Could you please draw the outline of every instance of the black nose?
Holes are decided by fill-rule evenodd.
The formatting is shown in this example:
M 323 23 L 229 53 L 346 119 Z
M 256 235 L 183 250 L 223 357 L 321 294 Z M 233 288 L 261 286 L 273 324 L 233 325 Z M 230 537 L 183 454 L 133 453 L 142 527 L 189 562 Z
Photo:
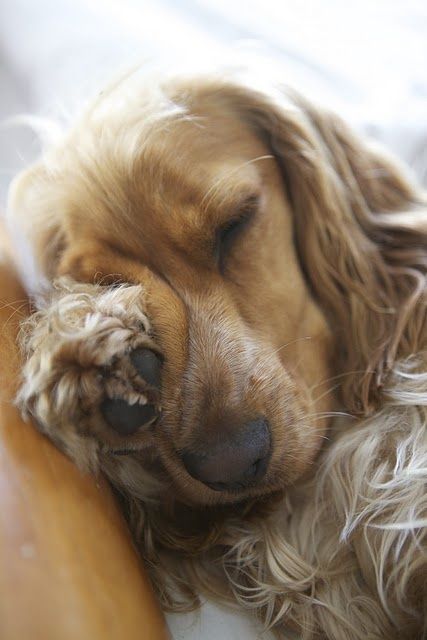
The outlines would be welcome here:
M 261 418 L 247 423 L 229 438 L 209 448 L 203 453 L 193 453 L 189 451 L 181 451 L 181 457 L 184 465 L 191 476 L 217 491 L 242 489 L 257 484 L 265 474 L 267 467 L 271 442 L 269 425 L 265 419 Z

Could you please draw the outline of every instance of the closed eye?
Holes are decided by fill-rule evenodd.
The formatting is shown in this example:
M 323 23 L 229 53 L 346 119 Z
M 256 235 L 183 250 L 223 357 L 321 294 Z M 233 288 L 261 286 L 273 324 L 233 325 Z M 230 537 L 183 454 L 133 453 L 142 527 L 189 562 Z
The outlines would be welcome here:
M 220 271 L 224 272 L 226 258 L 229 256 L 236 242 L 246 229 L 253 217 L 257 209 L 259 201 L 258 195 L 247 198 L 239 209 L 238 213 L 225 224 L 218 229 L 216 237 L 215 254 Z

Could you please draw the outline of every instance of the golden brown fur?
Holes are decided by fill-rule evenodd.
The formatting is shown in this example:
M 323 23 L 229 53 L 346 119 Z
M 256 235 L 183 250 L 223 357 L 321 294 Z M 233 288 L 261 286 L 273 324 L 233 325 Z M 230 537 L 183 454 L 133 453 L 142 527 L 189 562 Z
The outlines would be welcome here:
M 33 247 L 37 267 L 48 286 L 23 334 L 27 359 L 19 402 L 38 419 L 40 426 L 84 468 L 104 470 L 120 494 L 137 541 L 149 563 L 162 600 L 168 606 L 190 605 L 200 590 L 250 607 L 280 634 L 286 624 L 297 628 L 303 638 L 420 638 L 426 635 L 427 511 L 427 430 L 426 315 L 427 216 L 425 197 L 393 162 L 355 137 L 339 119 L 290 94 L 258 91 L 233 81 L 205 78 L 174 81 L 143 89 L 129 77 L 102 94 L 64 139 L 15 183 L 9 208 Z M 183 450 L 204 451 L 229 434 L 236 424 L 261 414 L 269 420 L 273 445 L 264 480 L 239 491 L 215 491 L 186 472 L 178 453 Z M 103 396 L 161 403 L 162 420 L 124 439 L 110 430 L 97 409 Z M 136 344 L 160 350 L 164 357 L 161 400 L 131 373 L 125 356 Z M 216 255 L 218 233 L 235 214 L 251 216 L 226 255 Z

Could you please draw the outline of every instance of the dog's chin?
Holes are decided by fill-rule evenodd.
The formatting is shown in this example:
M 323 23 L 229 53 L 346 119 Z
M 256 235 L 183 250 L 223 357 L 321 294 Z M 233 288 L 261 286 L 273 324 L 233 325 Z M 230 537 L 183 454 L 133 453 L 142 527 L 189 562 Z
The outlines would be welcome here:
M 229 544 L 229 525 L 233 523 L 237 524 L 261 518 L 264 519 L 276 509 L 278 504 L 283 500 L 283 492 L 277 491 L 265 495 L 228 502 L 207 504 L 203 502 L 195 502 L 169 493 L 166 499 L 161 501 L 161 507 L 155 510 L 155 520 L 151 522 L 155 526 L 159 543 L 165 548 L 175 551 L 179 551 L 181 558 L 189 554 L 193 559 L 195 554 L 207 552 L 218 545 L 222 546 Z
M 191 488 L 190 481 L 186 487 L 175 487 L 174 492 L 169 494 L 168 499 L 169 505 L 174 504 L 177 509 L 188 509 L 203 514 L 207 517 L 218 517 L 218 515 L 243 517 L 252 512 L 263 508 L 268 509 L 271 503 L 276 503 L 278 496 L 282 497 L 286 491 L 285 487 L 261 486 L 249 488 L 244 491 L 215 491 L 206 487 L 198 487 L 196 482 Z
M 190 480 L 184 486 L 177 489 L 176 493 L 176 497 L 179 501 L 189 505 L 204 507 L 208 507 L 234 505 L 244 505 L 260 499 L 264 499 L 280 490 L 279 486 L 274 487 L 266 484 L 247 488 L 244 490 L 215 490 L 199 482 L 194 482 Z
M 236 505 L 244 506 L 259 501 L 269 500 L 272 496 L 283 493 L 287 487 L 298 479 L 295 475 L 290 483 L 289 477 L 276 473 L 273 478 L 271 472 L 267 471 L 265 480 L 244 488 L 224 489 L 211 487 L 195 479 L 174 461 L 170 460 L 162 462 L 163 478 L 167 480 L 164 484 L 166 502 L 178 502 L 187 506 L 202 507 L 224 507 Z M 275 467 L 279 466 L 279 462 L 276 460 Z

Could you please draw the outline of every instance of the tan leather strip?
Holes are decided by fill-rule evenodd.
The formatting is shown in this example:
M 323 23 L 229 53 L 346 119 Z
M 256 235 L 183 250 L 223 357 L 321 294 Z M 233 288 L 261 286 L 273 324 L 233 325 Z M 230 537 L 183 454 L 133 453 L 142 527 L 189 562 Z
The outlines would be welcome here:
M 170 637 L 146 575 L 133 547 L 125 524 L 106 483 L 82 475 L 69 460 L 30 424 L 24 423 L 11 403 L 19 371 L 19 358 L 16 346 L 16 337 L 19 319 L 28 312 L 25 295 L 8 256 L 7 240 L 4 231 L 0 229 L 0 549 L 0 639 L 8 640 L 165 640 Z

